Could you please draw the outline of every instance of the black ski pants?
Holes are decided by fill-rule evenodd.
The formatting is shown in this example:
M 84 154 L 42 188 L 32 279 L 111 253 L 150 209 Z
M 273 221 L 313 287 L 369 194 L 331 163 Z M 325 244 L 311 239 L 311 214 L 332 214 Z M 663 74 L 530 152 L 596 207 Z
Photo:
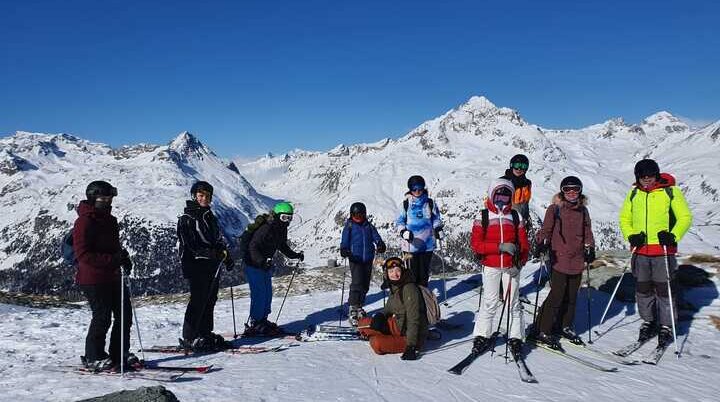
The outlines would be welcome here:
M 366 263 L 358 262 L 349 262 L 349 267 L 351 275 L 351 281 L 348 302 L 349 306 L 363 307 L 365 302 L 366 295 L 369 290 L 369 286 L 371 281 L 372 271 L 372 261 Z
M 582 274 L 569 275 L 556 270 L 552 273 L 551 280 L 551 289 L 540 310 L 539 325 L 539 330 L 547 334 L 551 334 L 558 320 L 561 320 L 562 328 L 568 327 L 573 328 L 578 290 L 581 284 Z
M 425 252 L 411 253 L 412 258 L 409 260 L 410 268 L 415 276 L 416 284 L 428 287 L 429 277 L 430 279 L 430 272 L 431 262 L 433 255 L 433 251 L 429 252 Z
M 120 282 L 115 283 L 92 285 L 80 285 L 80 289 L 86 297 L 92 312 L 92 317 L 86 338 L 85 347 L 85 358 L 90 361 L 104 359 L 108 355 L 105 351 L 106 336 L 112 322 L 109 351 L 110 358 L 118 364 L 121 360 L 120 336 L 121 332 L 121 308 L 124 308 L 124 353 L 126 357 L 130 346 L 130 333 L 132 322 L 132 312 L 127 286 L 124 290 L 124 299 L 121 303 L 121 295 Z
M 193 340 L 198 337 L 206 337 L 210 334 L 214 327 L 213 316 L 214 309 L 218 296 L 219 284 L 214 271 L 204 271 L 186 276 L 190 287 L 190 298 L 185 312 L 183 330 L 183 338 L 186 340 Z

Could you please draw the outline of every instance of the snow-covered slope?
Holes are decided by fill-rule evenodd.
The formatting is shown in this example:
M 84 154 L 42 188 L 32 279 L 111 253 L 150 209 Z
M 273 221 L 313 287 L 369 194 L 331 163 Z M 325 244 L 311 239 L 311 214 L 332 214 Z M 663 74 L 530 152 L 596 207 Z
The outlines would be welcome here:
M 59 251 L 60 239 L 76 219 L 75 205 L 84 198 L 85 187 L 93 180 L 106 180 L 118 188 L 119 194 L 114 202 L 113 213 L 119 218 L 123 243 L 134 257 L 135 275 L 144 280 L 138 286 L 150 292 L 177 291 L 183 283 L 174 247 L 176 242 L 175 225 L 189 195 L 190 185 L 197 180 L 206 180 L 215 186 L 214 208 L 228 237 L 235 237 L 248 221 L 271 205 L 273 200 L 260 194 L 244 179 L 235 166 L 219 158 L 191 134 L 184 132 L 167 145 L 161 146 L 143 144 L 116 149 L 65 134 L 53 135 L 19 132 L 12 136 L 0 139 L 0 204 L 3 212 L 0 217 L 0 288 L 41 293 L 67 291 L 71 286 L 73 275 L 71 268 L 63 265 Z
M 683 251 L 717 250 L 720 243 L 720 219 L 718 215 L 720 179 L 715 155 L 720 151 L 719 122 L 696 132 L 667 112 L 656 113 L 637 125 L 626 124 L 621 118 L 577 130 L 550 130 L 528 123 L 515 110 L 497 107 L 484 97 L 473 97 L 467 103 L 419 126 L 401 138 L 383 140 L 372 144 L 340 145 L 327 152 L 294 151 L 280 156 L 269 155 L 250 162 L 237 163 L 240 170 L 261 192 L 295 201 L 303 218 L 292 234 L 317 262 L 337 255 L 341 226 L 350 204 L 355 201 L 365 201 L 374 221 L 391 245 L 397 246 L 397 237 L 391 230 L 391 225 L 398 213 L 408 177 L 418 173 L 425 177 L 432 195 L 441 207 L 453 238 L 448 243 L 456 254 L 468 256 L 462 240 L 470 230 L 472 218 L 478 214 L 490 180 L 503 174 L 512 155 L 520 152 L 529 156 L 531 163 L 528 175 L 533 181 L 532 215 L 539 220 L 564 175 L 577 175 L 583 180 L 599 245 L 606 249 L 625 247 L 616 224 L 619 208 L 634 179 L 633 166 L 642 157 L 651 157 L 657 159 L 663 171 L 671 172 L 685 191 L 697 221 L 681 247 Z

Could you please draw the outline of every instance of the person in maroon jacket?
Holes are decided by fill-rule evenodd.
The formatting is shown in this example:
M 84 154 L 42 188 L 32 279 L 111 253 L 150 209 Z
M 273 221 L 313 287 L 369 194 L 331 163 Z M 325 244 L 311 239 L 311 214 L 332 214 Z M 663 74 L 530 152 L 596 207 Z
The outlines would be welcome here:
M 85 355 L 80 358 L 86 367 L 95 370 L 107 370 L 116 369 L 122 360 L 120 346 L 121 327 L 120 323 L 121 309 L 124 309 L 124 348 L 122 352 L 127 364 L 132 316 L 127 287 L 124 291 L 124 298 L 121 303 L 121 269 L 128 275 L 132 267 L 128 252 L 120 246 L 118 221 L 111 213 L 112 200 L 117 194 L 117 189 L 105 181 L 93 181 L 86 187 L 86 200 L 81 201 L 77 209 L 78 217 L 74 223 L 73 236 L 73 248 L 77 261 L 76 283 L 87 298 L 92 313 L 92 317 L 86 338 Z M 105 339 L 113 317 L 109 353 L 105 353 Z
M 574 323 L 577 294 L 581 281 L 584 264 L 592 262 L 595 258 L 595 248 L 590 217 L 586 206 L 587 198 L 582 193 L 582 182 L 576 176 L 568 176 L 561 181 L 560 192 L 554 196 L 552 204 L 547 208 L 542 226 L 536 235 L 536 254 L 550 252 L 550 261 L 552 268 L 551 289 L 540 310 L 535 336 L 536 340 L 555 348 L 560 348 L 557 338 L 553 334 L 553 329 L 560 319 L 561 336 L 576 344 L 583 343 L 574 330 Z

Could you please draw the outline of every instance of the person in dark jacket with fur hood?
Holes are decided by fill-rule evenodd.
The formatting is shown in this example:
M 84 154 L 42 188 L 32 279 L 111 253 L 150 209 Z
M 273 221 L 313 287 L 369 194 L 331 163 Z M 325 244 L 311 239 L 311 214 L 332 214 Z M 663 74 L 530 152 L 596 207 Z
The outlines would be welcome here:
M 429 327 L 424 299 L 414 277 L 412 270 L 399 257 L 393 257 L 386 260 L 384 264 L 384 285 L 390 287 L 390 295 L 382 313 L 378 313 L 371 317 L 360 318 L 359 326 L 361 334 L 369 338 L 371 348 L 378 354 L 402 353 L 401 360 L 416 360 L 427 336 Z
M 582 194 L 582 182 L 576 176 L 569 176 L 562 179 L 560 187 L 561 191 L 554 196 L 552 204 L 547 208 L 542 226 L 536 235 L 536 254 L 549 252 L 552 269 L 551 289 L 541 308 L 537 323 L 535 339 L 558 349 L 559 344 L 553 333 L 553 329 L 559 321 L 562 336 L 574 343 L 582 344 L 582 340 L 576 334 L 573 326 L 577 296 L 585 263 L 591 263 L 595 258 L 595 246 L 587 204 L 587 197 Z

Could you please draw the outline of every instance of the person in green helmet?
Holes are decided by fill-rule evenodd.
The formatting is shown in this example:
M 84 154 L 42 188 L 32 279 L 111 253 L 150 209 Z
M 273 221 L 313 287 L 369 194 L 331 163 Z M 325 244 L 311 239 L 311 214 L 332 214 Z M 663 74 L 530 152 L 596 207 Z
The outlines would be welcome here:
M 268 317 L 271 311 L 272 295 L 272 279 L 273 266 L 272 262 L 274 254 L 279 250 L 288 258 L 304 261 L 304 253 L 292 251 L 287 242 L 288 227 L 293 218 L 294 208 L 290 202 L 279 202 L 274 207 L 272 212 L 261 226 L 254 231 L 248 245 L 248 249 L 244 256 L 245 268 L 245 276 L 250 288 L 250 295 L 251 301 L 249 322 L 246 326 L 244 336 L 275 336 L 284 333 L 275 323 L 268 321 Z

